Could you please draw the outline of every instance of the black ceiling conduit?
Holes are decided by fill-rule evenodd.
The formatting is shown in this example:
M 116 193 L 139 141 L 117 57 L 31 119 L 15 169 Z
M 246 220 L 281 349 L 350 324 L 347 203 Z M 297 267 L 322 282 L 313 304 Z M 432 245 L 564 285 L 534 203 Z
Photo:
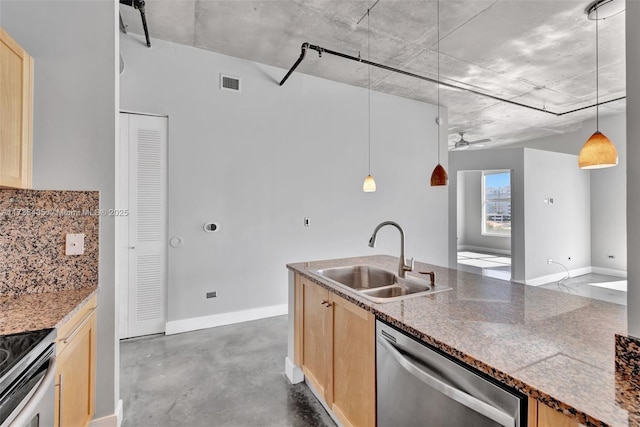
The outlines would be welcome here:
M 325 53 L 347 59 L 359 62 L 397 73 L 434 83 L 447 87 L 472 93 L 481 96 L 490 98 L 500 102 L 508 103 L 514 105 L 557 116 L 561 116 L 597 106 L 606 104 L 627 98 L 624 96 L 564 112 L 554 112 L 545 108 L 541 108 L 521 103 L 486 93 L 444 82 L 434 79 L 374 62 L 350 55 L 330 50 L 304 42 L 301 47 L 301 54 L 294 64 L 281 81 L 280 86 L 284 85 L 287 80 L 304 59 L 306 55 L 306 51 L 309 49 L 317 51 L 320 57 Z
M 151 45 L 146 19 L 145 8 L 145 0 L 119 0 L 119 3 L 125 5 L 133 7 L 138 10 L 139 10 L 141 17 L 143 27 L 146 40 L 146 44 L 150 49 Z M 126 27 L 123 22 L 120 16 L 120 28 L 122 32 L 126 34 Z

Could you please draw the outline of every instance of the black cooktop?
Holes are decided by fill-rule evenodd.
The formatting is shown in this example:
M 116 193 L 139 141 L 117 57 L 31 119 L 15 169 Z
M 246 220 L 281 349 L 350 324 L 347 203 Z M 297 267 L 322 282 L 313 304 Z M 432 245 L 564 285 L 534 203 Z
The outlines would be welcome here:
M 0 336 L 0 380 L 21 360 L 42 342 L 54 329 L 42 329 L 44 330 L 33 331 L 15 334 Z

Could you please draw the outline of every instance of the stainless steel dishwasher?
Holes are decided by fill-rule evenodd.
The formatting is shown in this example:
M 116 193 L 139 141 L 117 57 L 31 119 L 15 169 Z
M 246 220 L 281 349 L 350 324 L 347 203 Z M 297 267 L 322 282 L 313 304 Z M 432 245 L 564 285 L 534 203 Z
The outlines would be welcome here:
M 377 413 L 377 427 L 416 427 L 420 426 L 437 427 L 474 427 L 497 426 L 526 427 L 526 396 L 495 384 L 487 379 L 401 332 L 377 320 L 376 325 Z

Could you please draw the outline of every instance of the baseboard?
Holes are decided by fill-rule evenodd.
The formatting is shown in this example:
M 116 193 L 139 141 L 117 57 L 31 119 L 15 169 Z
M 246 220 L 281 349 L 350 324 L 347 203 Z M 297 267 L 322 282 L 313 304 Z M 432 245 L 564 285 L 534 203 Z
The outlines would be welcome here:
M 103 417 L 97 419 L 93 419 L 90 424 L 90 427 L 120 427 L 122 423 L 123 419 L 123 401 L 119 400 L 117 404 L 115 409 L 114 414 Z
M 627 271 L 612 269 L 600 267 L 592 267 L 592 273 L 598 274 L 607 275 L 624 278 L 627 278 Z
M 165 334 L 169 335 L 203 329 L 249 321 L 288 314 L 288 304 L 277 305 L 258 308 L 206 316 L 198 317 L 167 322 Z
M 506 255 L 511 255 L 511 250 L 504 249 L 500 249 L 485 247 L 466 245 L 459 245 L 457 251 L 468 251 L 486 253 L 484 252 Z
M 553 274 L 525 280 L 524 284 L 532 286 L 539 286 L 553 282 L 558 281 L 566 277 L 566 272 L 564 271 Z M 592 267 L 588 266 L 590 267 L 586 267 L 570 270 L 570 277 L 574 277 L 582 275 L 592 273 Z
M 304 375 L 301 369 L 296 365 L 287 357 L 285 360 L 285 374 L 291 383 L 292 384 L 296 384 L 304 381 Z
M 311 383 L 310 381 L 305 378 L 305 383 L 312 393 L 323 407 L 334 422 L 338 427 L 343 427 L 343 426 L 332 410 L 325 401 L 324 399 Z

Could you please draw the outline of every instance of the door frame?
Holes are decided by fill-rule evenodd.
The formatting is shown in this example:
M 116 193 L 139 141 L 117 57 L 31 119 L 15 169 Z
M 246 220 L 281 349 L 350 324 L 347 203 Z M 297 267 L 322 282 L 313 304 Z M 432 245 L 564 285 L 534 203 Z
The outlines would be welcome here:
M 129 295 L 129 231 L 128 222 L 124 216 L 115 216 L 115 269 L 116 291 L 115 297 L 116 311 L 116 335 L 118 340 L 128 335 Z M 165 118 L 167 126 L 167 157 L 165 178 L 168 182 L 168 173 L 169 115 L 147 113 L 125 110 L 120 110 L 118 114 L 119 120 L 119 139 L 116 152 L 115 211 L 121 211 L 129 206 L 129 146 L 123 147 L 124 142 L 122 124 L 120 118 L 122 114 L 136 115 Z M 168 214 L 169 198 L 168 185 L 166 185 L 165 206 L 166 229 L 168 234 Z M 165 295 L 168 295 L 168 274 L 165 274 Z M 165 298 L 165 325 L 167 321 L 168 309 L 167 298 Z M 168 253 L 165 249 L 165 270 L 168 264 Z M 126 139 L 128 143 L 128 132 Z

